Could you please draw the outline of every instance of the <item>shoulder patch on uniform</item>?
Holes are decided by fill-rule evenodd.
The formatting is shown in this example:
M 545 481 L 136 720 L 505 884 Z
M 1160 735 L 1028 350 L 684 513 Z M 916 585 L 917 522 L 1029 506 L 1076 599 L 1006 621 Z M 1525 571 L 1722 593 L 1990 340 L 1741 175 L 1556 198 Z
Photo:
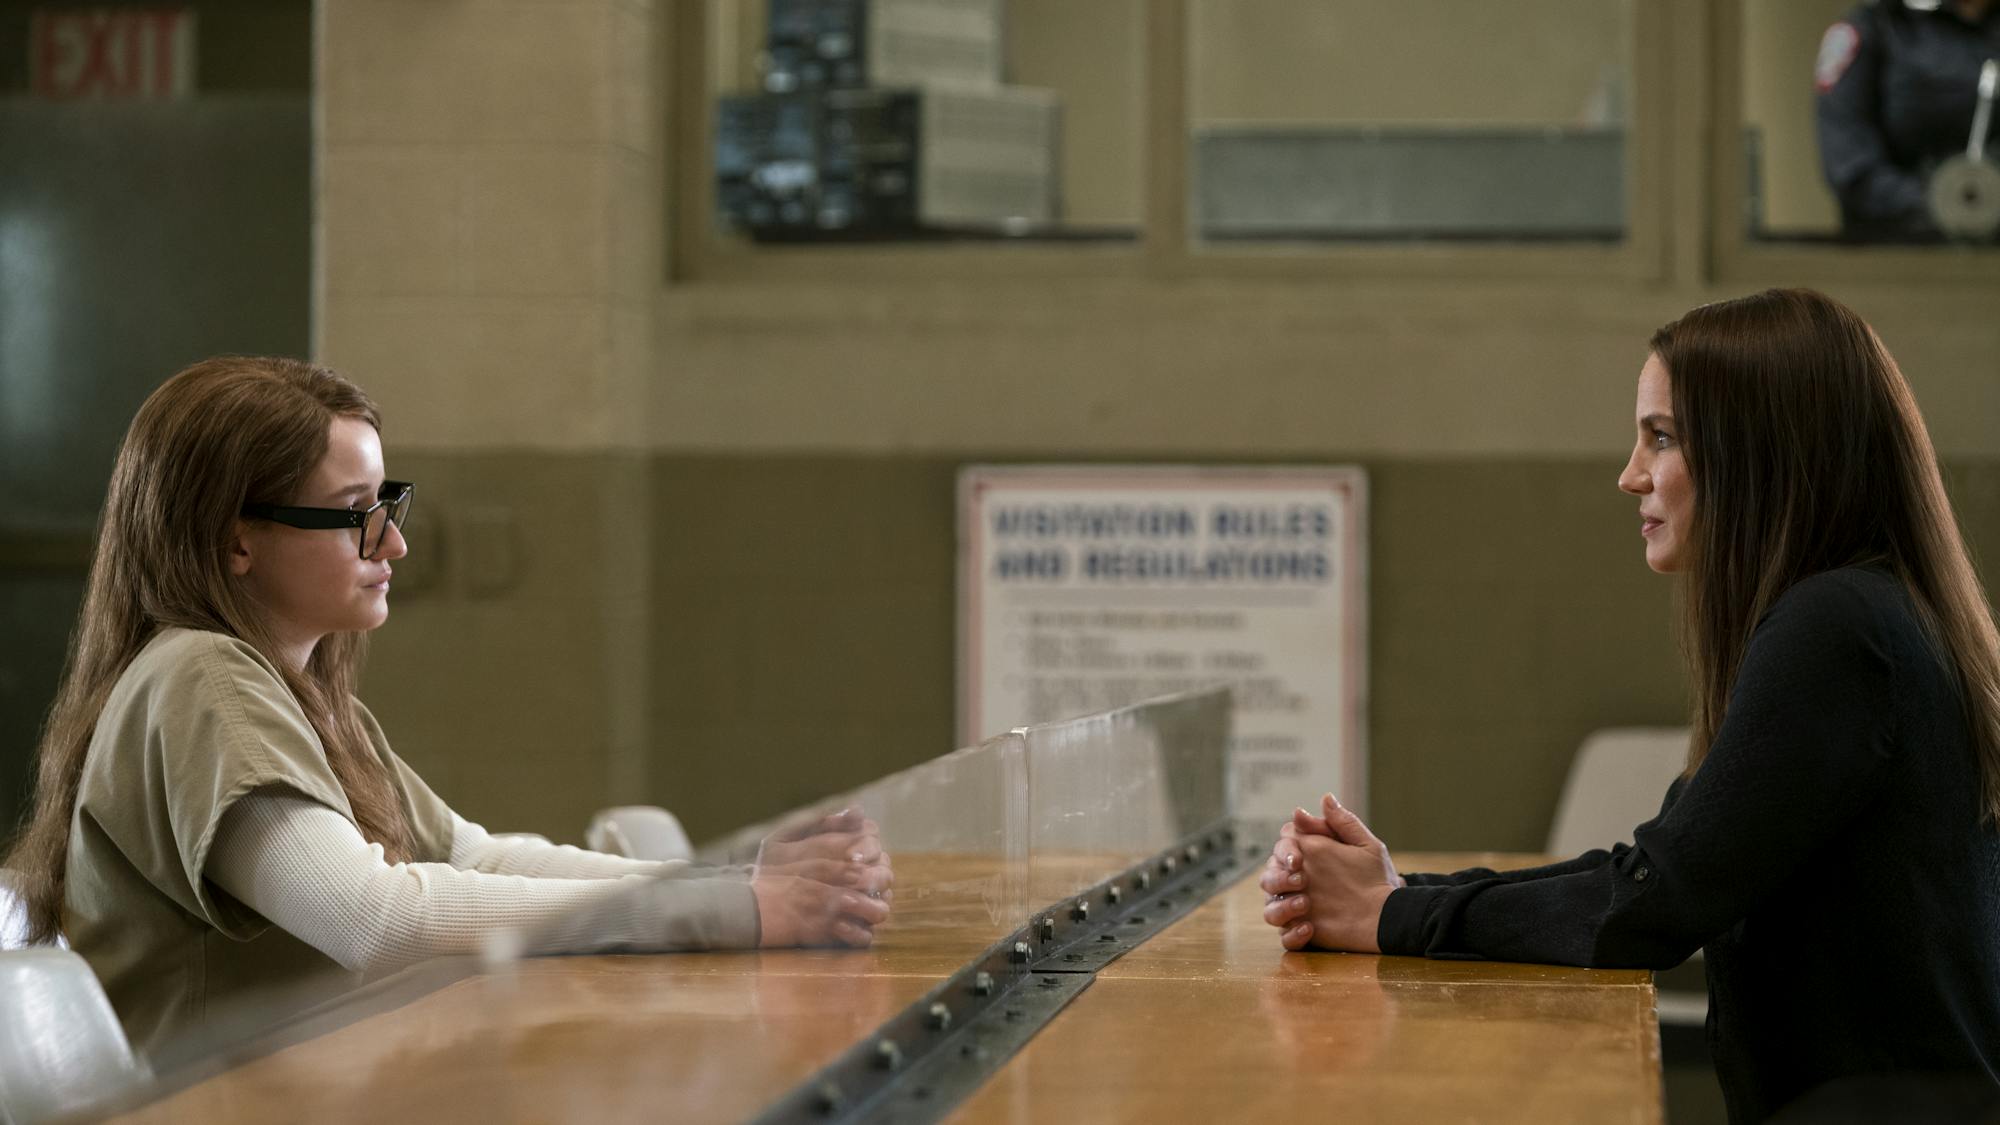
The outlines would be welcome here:
M 1832 25 L 1823 36 L 1815 66 L 1815 81 L 1818 92 L 1824 94 L 1833 89 L 1853 61 L 1860 45 L 1860 34 L 1853 24 L 1844 21 Z

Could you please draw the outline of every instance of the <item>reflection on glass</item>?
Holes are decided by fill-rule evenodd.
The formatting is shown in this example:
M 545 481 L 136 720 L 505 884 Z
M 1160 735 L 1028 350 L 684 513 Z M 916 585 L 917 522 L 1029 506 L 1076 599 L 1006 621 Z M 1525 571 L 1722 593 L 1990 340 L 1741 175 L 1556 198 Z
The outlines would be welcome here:
M 1133 237 L 1139 212 L 1138 162 L 1140 9 L 1138 0 L 1082 4 L 1038 0 L 709 0 L 708 13 L 716 222 L 725 234 L 765 241 Z
M 860 807 L 874 820 L 895 867 L 894 914 L 868 950 L 727 951 L 638 956 L 518 957 L 539 947 L 578 948 L 577 941 L 519 933 L 479 957 L 444 958 L 409 967 L 304 1015 L 276 993 L 244 1003 L 227 1023 L 244 1036 L 145 1093 L 151 1103 L 124 1121 L 183 1120 L 205 1117 L 342 1121 L 371 1117 L 466 1120 L 621 1120 L 734 1121 L 746 1119 L 809 1077 L 1047 907 L 1215 824 L 1227 814 L 1228 692 L 1218 688 L 1014 732 L 899 773 L 720 841 L 700 857 L 724 869 L 756 856 L 765 838 L 843 808 Z M 615 904 L 562 918 L 556 930 L 615 933 L 630 928 L 633 912 Z M 633 876 L 628 900 L 671 881 Z
M 1025 728 L 1030 818 L 1030 895 L 1038 905 L 1052 903 L 1103 881 L 1227 817 L 1227 749 L 1230 733 L 1230 696 L 1226 687 L 1173 696 L 1099 714 Z
M 1382 5 L 1353 0 L 1189 0 L 1190 213 L 1196 237 L 1214 241 L 1435 239 L 1616 241 L 1624 237 L 1632 11 L 1631 0 L 1516 0 L 1505 5 L 1458 0 L 1417 5 Z
M 845 808 L 859 809 L 878 825 L 883 848 L 890 855 L 895 876 L 893 916 L 877 933 L 876 956 L 895 956 L 917 949 L 953 970 L 1023 923 L 1032 905 L 1028 900 L 1029 794 L 1023 738 L 1011 733 L 935 759 L 765 823 L 746 828 L 702 849 L 701 860 L 718 864 L 753 862 L 764 838 Z
M 1743 122 L 1746 165 L 1746 224 L 1753 239 L 1931 244 L 1946 240 L 1991 245 L 2000 229 L 2000 164 L 1994 163 L 1992 114 L 1980 120 L 1980 85 L 1985 63 L 2000 56 L 2000 6 L 1989 0 L 1891 1 L 1857 4 L 1852 0 L 1749 0 L 1743 11 Z

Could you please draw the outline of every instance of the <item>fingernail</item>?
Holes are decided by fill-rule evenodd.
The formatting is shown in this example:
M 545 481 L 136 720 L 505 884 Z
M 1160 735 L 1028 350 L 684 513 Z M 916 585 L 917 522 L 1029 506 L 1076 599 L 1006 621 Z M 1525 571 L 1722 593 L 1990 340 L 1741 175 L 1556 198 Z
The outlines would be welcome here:
M 857 851 L 851 854 L 849 858 L 851 862 L 858 865 L 865 862 L 865 853 Z
M 1287 885 L 1297 888 L 1303 886 L 1303 879 L 1301 875 L 1294 873 L 1287 878 Z

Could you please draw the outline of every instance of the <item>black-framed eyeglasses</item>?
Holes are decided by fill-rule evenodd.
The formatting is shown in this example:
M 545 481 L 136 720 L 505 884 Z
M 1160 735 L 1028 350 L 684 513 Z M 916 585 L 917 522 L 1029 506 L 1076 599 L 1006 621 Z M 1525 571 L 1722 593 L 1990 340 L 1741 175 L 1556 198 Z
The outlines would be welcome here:
M 366 509 L 342 509 L 246 504 L 240 512 L 246 517 L 267 519 L 292 527 L 304 529 L 359 529 L 359 554 L 362 559 L 372 558 L 379 550 L 389 524 L 393 523 L 399 528 L 405 527 L 413 498 L 414 486 L 411 482 L 384 480 L 375 503 Z

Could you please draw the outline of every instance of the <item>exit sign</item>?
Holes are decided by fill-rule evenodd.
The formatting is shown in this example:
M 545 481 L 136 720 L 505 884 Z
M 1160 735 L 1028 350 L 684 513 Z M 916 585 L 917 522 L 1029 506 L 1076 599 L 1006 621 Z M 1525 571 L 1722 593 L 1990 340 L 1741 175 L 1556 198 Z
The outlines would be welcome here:
M 194 92 L 195 16 L 188 8 L 45 9 L 32 14 L 29 40 L 31 88 L 35 97 L 64 100 L 155 100 L 188 97 Z

